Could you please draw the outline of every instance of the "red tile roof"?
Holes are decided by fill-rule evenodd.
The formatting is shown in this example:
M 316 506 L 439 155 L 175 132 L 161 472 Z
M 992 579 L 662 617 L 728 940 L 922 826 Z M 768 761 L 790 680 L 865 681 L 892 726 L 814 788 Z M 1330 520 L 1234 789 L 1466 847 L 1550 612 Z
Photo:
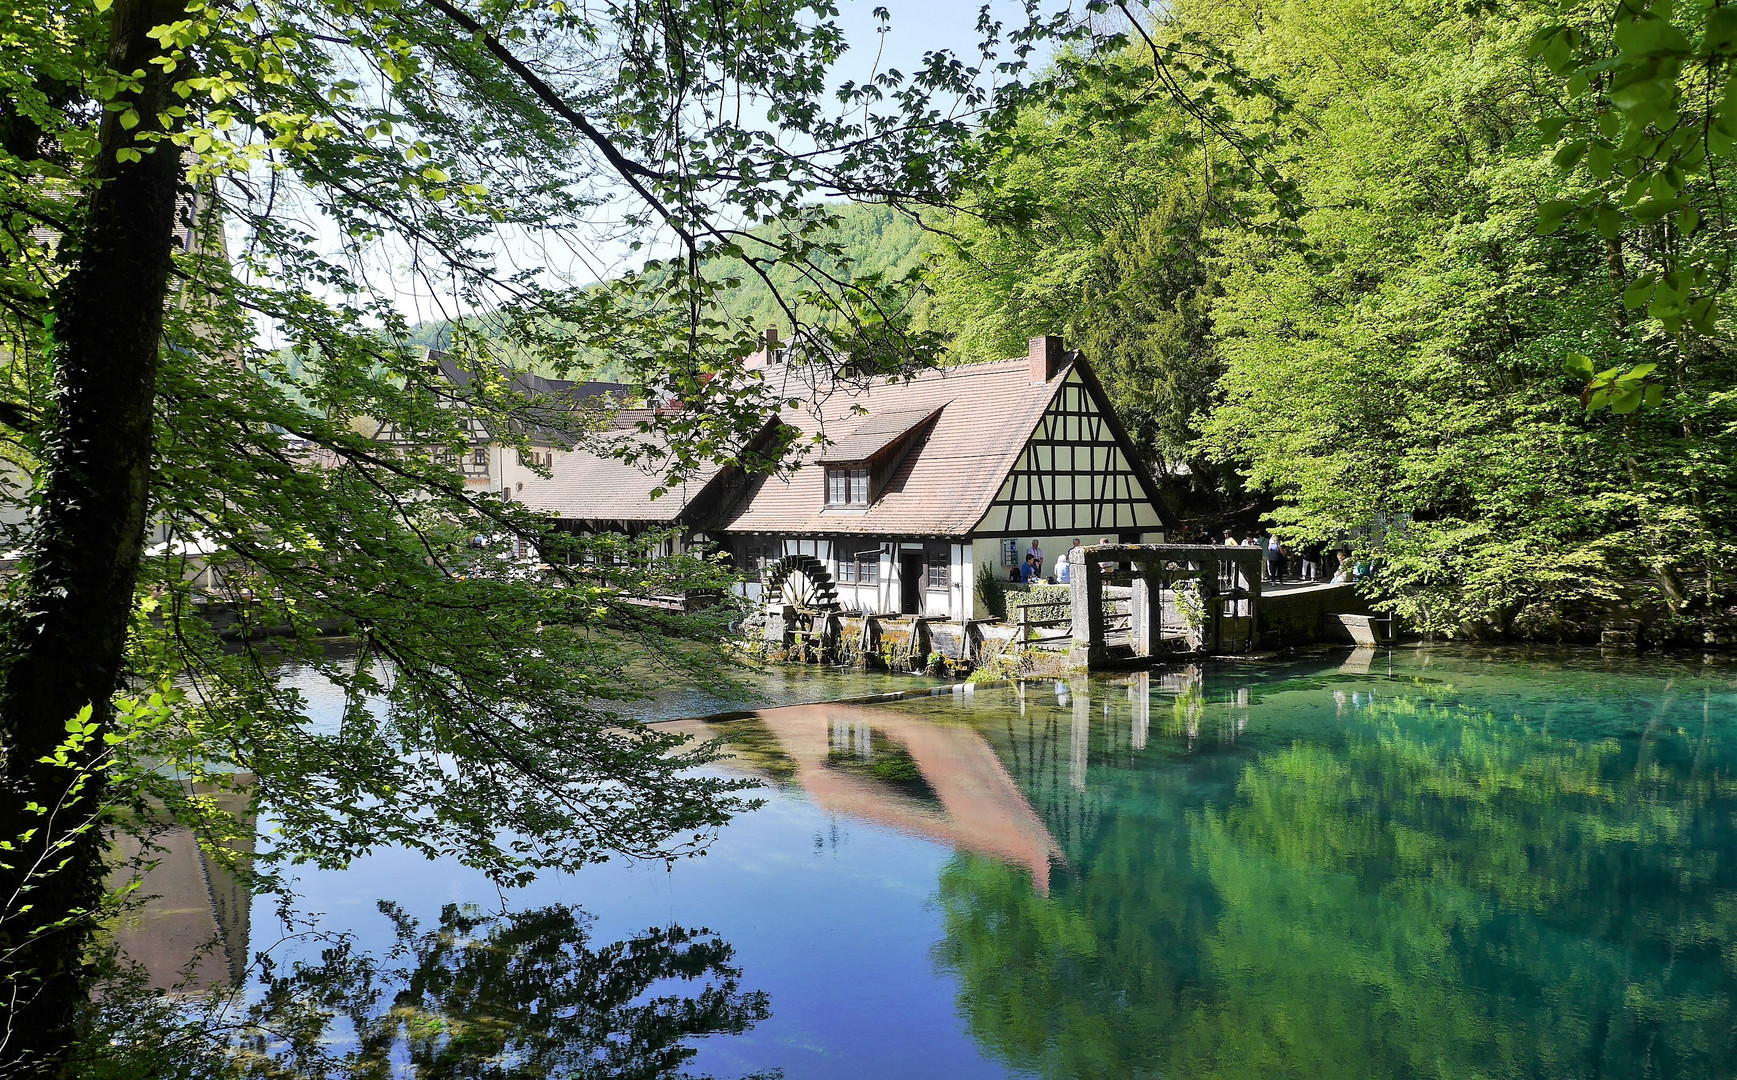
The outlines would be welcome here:
M 968 536 L 987 513 L 1047 407 L 1076 365 L 1064 362 L 1048 382 L 1033 382 L 1027 357 L 931 370 L 908 380 L 879 378 L 858 385 L 841 382 L 817 391 L 805 381 L 811 372 L 774 366 L 765 370 L 768 381 L 783 380 L 786 399 L 802 399 L 803 406 L 786 410 L 780 419 L 810 437 L 823 433 L 830 444 L 814 449 L 785 475 L 744 477 L 737 468 L 707 464 L 695 477 L 654 499 L 651 493 L 664 483 L 655 461 L 643 469 L 601 452 L 610 440 L 653 441 L 659 436 L 635 430 L 636 423 L 654 414 L 641 410 L 623 410 L 614 417 L 614 432 L 598 437 L 596 448 L 555 454 L 552 478 L 528 480 L 517 498 L 534 508 L 581 521 L 676 524 L 713 532 L 935 536 Z M 867 508 L 826 507 L 824 481 L 827 461 L 861 460 L 908 436 L 910 444 Z M 1095 388 L 1097 379 L 1082 365 L 1081 375 Z
M 554 454 L 550 478 L 527 478 L 522 492 L 515 492 L 514 499 L 534 509 L 551 512 L 564 519 L 655 524 L 675 524 L 693 502 L 720 476 L 725 467 L 715 463 L 702 463 L 694 477 L 654 498 L 653 492 L 665 485 L 665 477 L 655 452 L 643 467 L 600 452 L 612 445 L 624 449 L 628 444 L 653 445 L 656 436 L 633 429 L 635 422 L 653 415 L 649 410 L 623 410 L 615 415 L 613 431 L 593 437 L 596 449 L 579 448 Z
M 868 509 L 826 508 L 822 459 L 837 456 L 826 449 L 812 456 L 787 477 L 757 477 L 720 524 L 722 530 L 746 532 L 960 536 L 970 533 L 990 506 L 1049 402 L 1073 366 L 1065 363 L 1048 383 L 1033 383 L 1027 358 L 952 367 L 924 373 L 908 381 L 876 379 L 859 388 L 839 388 L 823 396 L 819 404 L 785 412 L 783 419 L 809 435 L 822 430 L 833 440 L 852 441 L 862 423 L 895 413 L 904 419 L 940 412 L 929 431 L 919 437 Z M 860 420 L 852 409 L 859 404 L 869 410 Z

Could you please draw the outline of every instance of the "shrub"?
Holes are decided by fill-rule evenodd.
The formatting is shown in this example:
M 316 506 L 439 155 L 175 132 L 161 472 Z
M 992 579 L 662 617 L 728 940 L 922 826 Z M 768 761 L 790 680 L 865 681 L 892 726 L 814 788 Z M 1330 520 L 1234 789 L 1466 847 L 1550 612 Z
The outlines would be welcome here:
M 978 568 L 975 581 L 976 600 L 980 608 L 990 617 L 1004 620 L 1007 616 L 1007 590 L 1005 584 L 996 573 L 993 566 L 986 564 Z

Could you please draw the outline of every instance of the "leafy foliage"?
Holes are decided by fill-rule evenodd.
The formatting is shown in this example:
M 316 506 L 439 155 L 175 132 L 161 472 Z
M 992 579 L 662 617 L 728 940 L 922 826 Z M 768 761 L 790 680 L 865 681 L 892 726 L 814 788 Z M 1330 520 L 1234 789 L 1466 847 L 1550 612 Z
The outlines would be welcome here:
M 1152 58 L 1138 47 L 1094 58 L 1105 78 L 1065 83 L 1049 101 L 1021 112 L 1009 150 L 981 173 L 982 187 L 937 272 L 937 310 L 965 358 L 1004 354 L 1023 336 L 1065 328 L 1098 362 L 1122 412 L 1156 462 L 1189 464 L 1196 513 L 1224 507 L 1204 495 L 1258 494 L 1287 542 L 1355 544 L 1376 560 L 1375 590 L 1415 625 L 1432 632 L 1594 639 L 1603 626 L 1644 620 L 1653 639 L 1695 642 L 1729 633 L 1732 578 L 1736 359 L 1715 319 L 1730 245 L 1715 175 L 1700 176 L 1689 129 L 1725 115 L 1707 80 L 1723 53 L 1661 58 L 1623 29 L 1624 54 L 1604 10 L 1427 3 L 1400 7 L 1328 2 L 1261 7 L 1193 0 L 1146 24 L 1154 40 L 1207 43 L 1220 80 L 1244 91 L 1216 98 L 1220 121 L 1205 127 L 1170 100 L 1137 93 Z M 1671 87 L 1657 106 L 1608 96 L 1644 69 Z M 1543 41 L 1559 71 L 1582 73 L 1565 116 L 1550 72 L 1526 56 Z M 1621 10 L 1617 22 L 1664 26 L 1664 9 Z M 1652 177 L 1683 203 L 1653 215 Z M 1255 147 L 1263 169 L 1224 169 Z M 1672 16 L 1697 34 L 1699 6 Z
M 9 8 L 0 53 L 0 422 L 24 477 L 15 499 L 30 515 L 20 573 L 6 582 L 0 821 L 22 847 L 0 867 L 0 974 L 39 1015 L 9 1017 L 0 1068 L 27 1053 L 36 1072 L 55 1073 L 76 1004 L 103 856 L 90 823 L 157 802 L 204 825 L 190 787 L 247 776 L 282 828 L 261 873 L 301 859 L 335 866 L 382 843 L 456 856 L 503 881 L 612 854 L 667 858 L 694 850 L 740 801 L 734 785 L 692 771 L 710 752 L 622 716 L 626 661 L 694 668 L 682 639 L 720 640 L 731 609 L 680 617 L 638 604 L 646 595 L 727 589 L 732 571 L 703 552 L 657 558 L 658 535 L 579 537 L 454 471 L 480 429 L 511 453 L 537 438 L 565 445 L 594 440 L 609 417 L 527 399 L 513 373 L 577 374 L 595 349 L 649 396 L 685 402 L 642 432 L 640 457 L 674 483 L 714 463 L 770 470 L 791 445 L 766 423 L 783 403 L 737 362 L 758 328 L 717 307 L 741 275 L 766 285 L 801 359 L 902 370 L 932 357 L 935 337 L 914 324 L 900 274 L 857 271 L 839 240 L 836 199 L 947 205 L 953 172 L 1031 89 L 1026 57 L 1041 38 L 1083 33 L 1071 14 L 984 22 L 977 55 L 930 51 L 917 69 L 835 87 L 828 75 L 848 46 L 830 3 L 469 4 L 452 0 L 211 4 L 201 0 L 26 0 Z M 455 362 L 481 377 L 457 391 L 414 346 L 402 290 L 448 314 Z M 313 663 L 347 695 L 341 721 L 319 725 L 270 654 Z M 602 289 L 575 286 L 525 251 L 643 262 Z M 139 731 L 115 698 L 180 680 L 172 721 Z M 70 775 L 87 778 L 53 830 L 34 829 Z M 220 575 L 217 597 L 192 587 L 186 553 L 196 550 Z M 88 705 L 68 768 L 42 763 Z M 94 769 L 113 735 L 129 756 L 120 770 Z M 328 652 L 322 633 L 353 634 L 355 656 Z M 205 614 L 226 605 L 237 621 L 226 641 Z
M 1568 6 L 1564 20 L 1539 27 L 1527 42 L 1526 52 L 1564 82 L 1566 109 L 1548 111 L 1538 122 L 1546 140 L 1557 145 L 1551 161 L 1578 182 L 1567 197 L 1546 201 L 1539 207 L 1539 230 L 1549 232 L 1565 226 L 1601 237 L 1608 247 L 1611 273 L 1622 287 L 1622 309 L 1642 312 L 1652 331 L 1647 342 L 1662 362 L 1618 367 L 1594 376 L 1577 356 L 1568 357 L 1568 370 L 1586 381 L 1586 406 L 1624 413 L 1660 403 L 1672 374 L 1710 346 L 1701 339 L 1720 337 L 1722 299 L 1731 286 L 1729 206 L 1719 183 L 1737 137 L 1737 16 L 1718 4 L 1623 1 L 1607 12 L 1603 6 Z M 1655 370 L 1662 381 L 1646 381 Z

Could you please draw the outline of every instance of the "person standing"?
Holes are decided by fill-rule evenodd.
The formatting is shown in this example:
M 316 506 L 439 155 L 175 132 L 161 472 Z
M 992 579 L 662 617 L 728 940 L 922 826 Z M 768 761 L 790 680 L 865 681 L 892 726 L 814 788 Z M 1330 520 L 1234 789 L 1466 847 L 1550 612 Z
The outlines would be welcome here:
M 1283 552 L 1281 540 L 1275 535 L 1269 535 L 1266 539 L 1267 578 L 1269 582 L 1280 583 L 1283 579 Z
M 1099 565 L 1101 569 L 1106 576 L 1112 572 L 1116 567 L 1116 563 L 1112 561 L 1100 561 Z M 1116 544 L 1115 538 L 1106 536 L 1099 539 L 1099 546 L 1108 546 Z
M 1045 556 L 1039 539 L 1034 538 L 1031 543 L 1026 553 L 1027 558 L 1035 558 L 1040 574 L 1045 560 Z
M 1224 546 L 1241 546 L 1240 542 L 1236 537 L 1232 530 L 1226 529 L 1224 532 L 1224 537 L 1223 542 Z
M 1071 584 L 1071 578 L 1072 552 L 1081 548 L 1081 542 L 1078 538 L 1074 538 L 1069 549 L 1061 558 L 1056 569 L 1056 576 L 1058 583 Z

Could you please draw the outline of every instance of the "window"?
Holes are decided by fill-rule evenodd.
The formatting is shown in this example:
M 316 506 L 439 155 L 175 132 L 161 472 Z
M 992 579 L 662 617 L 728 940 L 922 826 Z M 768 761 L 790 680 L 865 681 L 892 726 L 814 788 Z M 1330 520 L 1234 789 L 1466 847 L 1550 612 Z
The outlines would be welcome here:
M 877 547 L 861 551 L 853 552 L 841 549 L 837 562 L 837 578 L 840 584 L 863 585 L 878 585 L 879 577 L 880 551 Z
M 945 590 L 949 587 L 950 551 L 947 546 L 930 546 L 926 551 L 926 587 L 931 590 Z
M 775 542 L 748 540 L 741 549 L 741 565 L 744 569 L 764 571 L 767 566 L 777 561 L 780 557 L 780 546 Z
M 826 503 L 830 506 L 867 506 L 869 501 L 868 469 L 864 468 L 827 468 L 826 473 Z
M 488 452 L 486 448 L 477 448 L 473 450 L 472 459 L 472 465 L 480 467 L 488 465 Z

